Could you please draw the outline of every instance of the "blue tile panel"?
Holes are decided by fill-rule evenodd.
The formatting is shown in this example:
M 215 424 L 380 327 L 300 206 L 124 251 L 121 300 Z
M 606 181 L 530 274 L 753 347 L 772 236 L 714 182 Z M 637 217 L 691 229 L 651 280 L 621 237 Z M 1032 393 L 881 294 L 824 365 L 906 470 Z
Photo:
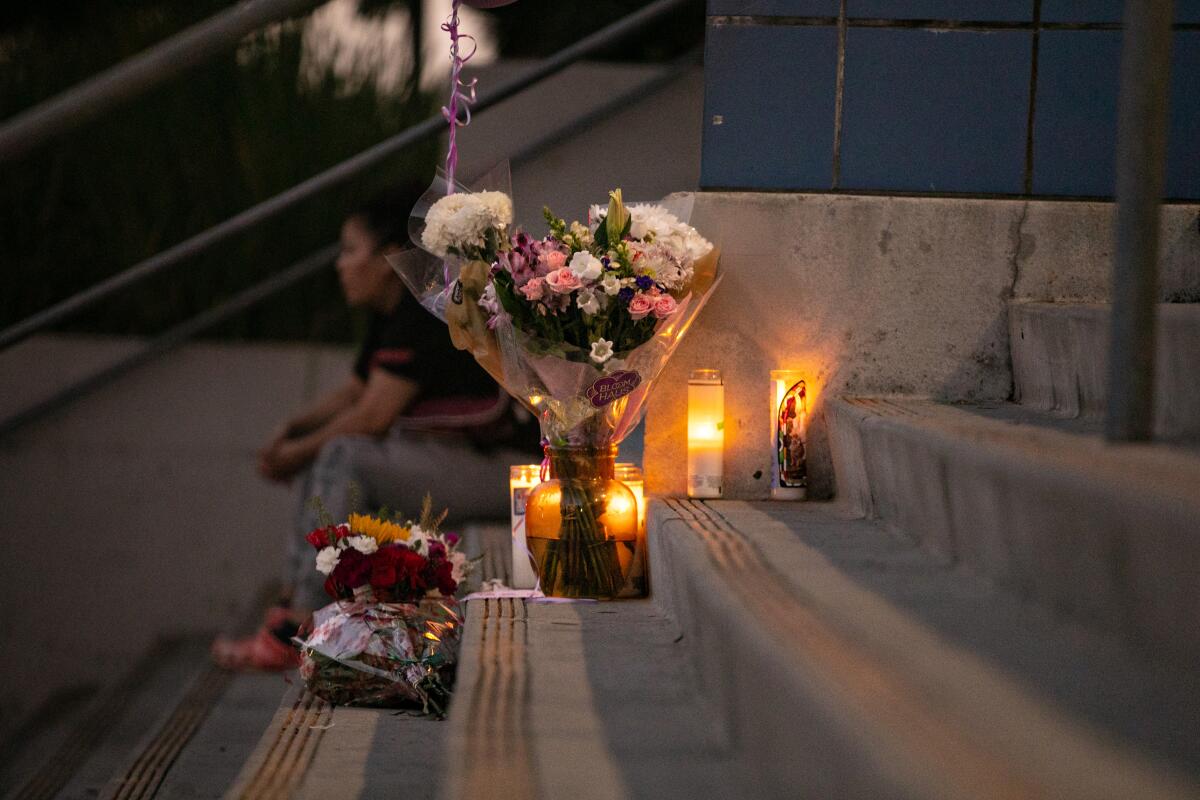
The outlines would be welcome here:
M 813 189 L 827 189 L 831 186 L 837 51 L 837 33 L 835 27 L 791 26 L 708 26 L 705 57 L 706 89 L 701 182 L 705 187 Z
M 1111 196 L 1114 190 L 1115 150 L 1121 31 L 1043 31 L 1040 36 L 1036 107 L 1034 127 L 1033 190 L 1035 194 L 1100 196 Z
M 1058 195 L 1111 196 L 1115 190 L 1115 170 L 1121 40 L 1121 31 L 1046 31 L 1041 34 L 1039 56 L 1037 105 L 1034 129 L 1034 194 Z M 1172 59 L 1172 91 L 1169 108 L 1168 151 L 1165 196 L 1180 199 L 1200 197 L 1200 85 L 1195 76 L 1200 74 L 1200 32 L 1177 32 L 1174 36 Z
M 1166 197 L 1178 199 L 1200 199 L 1200 78 L 1200 31 L 1175 32 L 1172 53 L 1172 91 L 1169 108 L 1168 153 L 1165 191 Z
M 708 15 L 753 16 L 833 17 L 839 16 L 840 0 L 708 0 L 707 10 Z
M 882 19 L 912 19 L 970 21 L 1030 22 L 1033 18 L 1033 0 L 847 0 L 847 14 L 849 18 Z
M 1124 0 L 1043 0 L 1041 14 L 1041 19 L 1045 22 L 1065 22 L 1084 23 L 1089 22 L 1118 23 L 1122 21 Z M 1200 0 L 1175 0 L 1175 23 L 1193 23 L 1200 22 Z
M 843 188 L 992 193 L 1022 193 L 1032 39 L 1031 32 L 936 32 L 908 29 L 850 28 L 847 37 L 841 157 L 841 184 Z

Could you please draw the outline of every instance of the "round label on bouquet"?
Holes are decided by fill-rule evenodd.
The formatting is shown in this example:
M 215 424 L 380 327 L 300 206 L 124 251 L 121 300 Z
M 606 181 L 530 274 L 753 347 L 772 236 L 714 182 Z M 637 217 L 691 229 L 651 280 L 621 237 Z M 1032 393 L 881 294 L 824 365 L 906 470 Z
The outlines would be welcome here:
M 640 374 L 634 371 L 618 371 L 598 379 L 587 389 L 585 394 L 595 408 L 600 408 L 632 392 L 638 387 L 642 380 Z

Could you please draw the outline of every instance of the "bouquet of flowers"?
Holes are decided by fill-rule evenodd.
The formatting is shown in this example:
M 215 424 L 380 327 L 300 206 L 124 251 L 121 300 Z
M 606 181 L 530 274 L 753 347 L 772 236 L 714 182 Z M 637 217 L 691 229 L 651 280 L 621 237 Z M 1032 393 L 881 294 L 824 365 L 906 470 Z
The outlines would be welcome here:
M 326 525 L 309 533 L 306 540 L 316 548 L 316 568 L 327 577 L 325 589 L 335 602 L 314 613 L 314 631 L 301 642 L 301 674 L 312 692 L 335 704 L 382 706 L 420 704 L 425 712 L 442 716 L 449 695 L 462 620 L 454 595 L 468 567 L 465 556 L 457 551 L 458 537 L 438 531 L 445 514 L 433 515 L 428 497 L 419 522 L 401 522 L 378 516 L 351 514 L 347 523 Z
M 716 248 L 686 222 L 691 208 L 684 202 L 625 205 L 620 188 L 612 191 L 607 206 L 591 206 L 586 223 L 565 221 L 544 209 L 550 234 L 538 239 L 512 227 L 512 205 L 507 193 L 496 191 L 442 193 L 436 184 L 414 211 L 411 233 L 431 258 L 410 252 L 391 262 L 425 306 L 448 323 L 456 347 L 468 350 L 515 397 L 539 417 L 553 480 L 540 485 L 528 499 L 527 538 L 538 568 L 541 589 L 548 595 L 613 597 L 628 593 L 627 581 L 640 562 L 635 528 L 629 531 L 616 511 L 628 504 L 612 477 L 617 444 L 641 421 L 649 389 L 718 281 Z

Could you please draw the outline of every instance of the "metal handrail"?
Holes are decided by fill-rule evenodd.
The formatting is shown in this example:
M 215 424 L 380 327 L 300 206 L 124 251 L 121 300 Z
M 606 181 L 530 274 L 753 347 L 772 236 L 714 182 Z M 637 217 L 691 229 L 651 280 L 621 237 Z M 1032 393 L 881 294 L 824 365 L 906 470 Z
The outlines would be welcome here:
M 0 162 L 17 158 L 51 137 L 59 135 L 166 81 L 223 49 L 236 45 L 243 37 L 267 24 L 309 9 L 326 0 L 246 0 L 236 6 L 221 12 L 114 66 L 9 120 L 0 127 Z
M 315 252 L 224 302 L 166 331 L 132 354 L 58 391 L 54 394 L 30 407 L 0 421 L 0 438 L 35 420 L 64 407 L 82 396 L 109 383 L 139 366 L 176 348 L 197 334 L 221 323 L 325 268 L 337 257 L 340 245 L 332 244 Z
M 1160 210 L 1166 159 L 1166 133 L 1172 35 L 1172 0 L 1127 0 L 1125 6 L 1120 85 L 1116 177 L 1116 247 L 1113 267 L 1112 300 L 1105 437 L 1110 441 L 1144 441 L 1153 438 L 1157 307 Z
M 437 114 L 288 189 L 122 272 L 0 331 L 0 350 L 6 349 L 35 333 L 69 318 L 120 290 L 140 282 L 322 191 L 343 182 L 405 148 L 441 132 L 447 123 Z M 495 105 L 555 74 L 585 57 L 606 50 L 660 17 L 687 4 L 693 0 L 658 0 L 653 3 L 562 50 L 515 77 L 482 94 L 473 106 L 476 113 Z
M 196 334 L 217 324 L 307 277 L 320 269 L 334 257 L 333 248 L 327 248 L 316 253 L 221 304 L 170 330 L 135 352 L 65 387 L 50 397 L 0 421 L 0 438 L 63 407 L 181 345 Z M 510 154 L 509 160 L 515 165 L 531 158 L 551 144 L 587 128 L 592 123 L 605 119 L 635 98 L 644 97 L 656 88 L 662 89 L 685 74 L 686 68 L 696 62 L 696 54 L 692 52 L 671 63 L 664 72 L 627 87 L 605 104 L 572 121 L 566 129 L 553 131 Z

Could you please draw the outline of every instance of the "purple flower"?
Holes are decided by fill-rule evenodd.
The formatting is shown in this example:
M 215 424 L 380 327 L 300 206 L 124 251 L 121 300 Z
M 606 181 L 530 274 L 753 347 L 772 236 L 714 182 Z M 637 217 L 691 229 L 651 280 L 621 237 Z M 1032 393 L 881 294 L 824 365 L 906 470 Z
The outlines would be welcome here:
M 622 303 L 628 304 L 635 294 L 634 290 L 630 287 L 625 287 L 620 289 L 617 296 Z
M 652 288 L 654 284 L 653 279 L 648 276 L 642 275 L 644 276 L 638 276 L 635 280 L 637 287 L 642 290 L 646 291 Z

